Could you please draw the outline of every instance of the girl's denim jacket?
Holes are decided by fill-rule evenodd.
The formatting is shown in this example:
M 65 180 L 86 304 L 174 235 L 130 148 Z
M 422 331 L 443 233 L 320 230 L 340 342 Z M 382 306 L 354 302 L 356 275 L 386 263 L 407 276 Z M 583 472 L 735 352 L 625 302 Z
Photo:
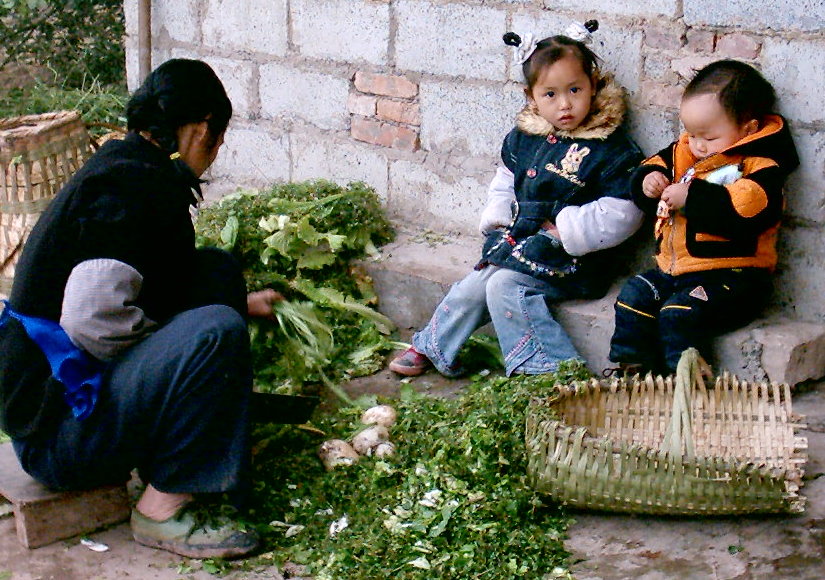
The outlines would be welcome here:
M 580 206 L 608 196 L 631 201 L 630 180 L 632 172 L 643 158 L 641 151 L 620 126 L 623 118 L 624 108 L 621 89 L 607 79 L 602 79 L 603 85 L 594 99 L 594 112 L 578 127 L 570 132 L 558 131 L 529 107 L 519 114 L 517 126 L 506 136 L 502 148 L 502 162 L 513 175 L 515 195 L 512 220 L 509 226 L 487 233 L 477 270 L 491 264 L 525 273 L 549 281 L 576 282 L 582 295 L 598 296 L 604 293 L 613 275 L 611 250 L 603 250 L 579 256 L 568 255 L 559 239 L 547 233 L 541 226 L 546 220 L 554 224 L 560 211 L 567 206 Z

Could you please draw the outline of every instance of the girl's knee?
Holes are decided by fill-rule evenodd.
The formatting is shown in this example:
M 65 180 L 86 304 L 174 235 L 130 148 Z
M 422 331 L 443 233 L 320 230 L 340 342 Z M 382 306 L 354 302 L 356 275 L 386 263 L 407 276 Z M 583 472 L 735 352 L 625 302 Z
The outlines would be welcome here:
M 501 269 L 494 273 L 489 280 L 486 289 L 486 304 L 489 312 L 495 317 L 495 312 L 508 311 L 515 307 L 520 285 L 516 276 L 512 276 L 517 273 L 509 270 Z
M 510 293 L 515 289 L 523 285 L 520 281 L 525 275 L 519 273 L 514 271 L 502 268 L 493 273 L 490 277 L 487 283 L 487 290 L 488 302 L 491 297 L 500 296 L 506 293 Z

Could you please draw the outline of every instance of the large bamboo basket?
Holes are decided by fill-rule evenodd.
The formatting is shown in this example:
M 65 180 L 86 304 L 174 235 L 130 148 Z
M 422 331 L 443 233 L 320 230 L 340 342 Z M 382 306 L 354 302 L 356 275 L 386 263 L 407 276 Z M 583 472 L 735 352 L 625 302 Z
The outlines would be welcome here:
M 565 386 L 551 398 L 532 401 L 527 411 L 526 434 L 529 482 L 535 489 L 567 504 L 581 508 L 630 513 L 701 515 L 803 512 L 806 499 L 798 493 L 806 459 L 807 439 L 796 434 L 803 418 L 792 413 L 789 385 L 745 382 L 725 373 L 716 379 L 713 388 L 706 389 L 700 368 L 702 363 L 695 348 L 684 352 L 676 377 L 641 377 L 584 381 Z
M 77 111 L 58 111 L 49 113 L 0 119 L 0 295 L 8 295 L 13 277 L 15 264 L 29 233 L 44 209 L 64 184 L 90 156 L 92 151 L 89 134 Z

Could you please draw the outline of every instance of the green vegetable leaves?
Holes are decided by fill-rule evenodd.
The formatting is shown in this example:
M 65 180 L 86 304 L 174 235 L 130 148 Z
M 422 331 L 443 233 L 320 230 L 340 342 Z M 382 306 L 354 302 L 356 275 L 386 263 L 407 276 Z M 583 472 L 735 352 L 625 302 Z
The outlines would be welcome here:
M 234 246 L 236 242 L 239 228 L 239 222 L 237 216 L 233 215 L 227 219 L 225 226 L 221 230 L 220 234 L 221 248 L 225 250 L 231 250 Z
M 278 323 L 277 332 L 282 335 L 282 339 L 292 344 L 291 348 L 300 358 L 326 362 L 332 351 L 334 342 L 332 329 L 323 321 L 310 302 L 303 303 L 299 302 L 281 301 L 275 304 L 273 311 Z
M 286 258 L 297 258 L 297 269 L 319 269 L 335 262 L 337 257 L 333 254 L 342 248 L 347 240 L 347 236 L 328 232 L 319 232 L 311 223 L 308 215 L 297 222 L 292 221 L 290 216 L 281 214 L 262 218 L 259 225 L 267 232 L 274 232 L 262 241 L 266 247 L 261 255 L 261 261 L 267 265 L 274 250 Z
M 200 211 L 196 227 L 199 245 L 213 245 L 232 252 L 241 262 L 250 291 L 272 286 L 287 297 L 289 304 L 276 311 L 280 326 L 264 321 L 251 322 L 252 345 L 256 388 L 263 391 L 298 392 L 308 383 L 335 383 L 344 378 L 374 373 L 391 344 L 386 337 L 393 329 L 392 321 L 374 309 L 376 299 L 369 278 L 352 265 L 352 261 L 377 254 L 376 248 L 390 241 L 395 234 L 383 213 L 375 192 L 360 182 L 342 187 L 331 182 L 320 180 L 277 185 L 266 191 L 245 191 L 228 196 Z
M 546 503 L 526 483 L 526 452 L 523 440 L 525 413 L 530 398 L 550 395 L 563 373 L 507 379 L 500 377 L 478 378 L 453 400 L 422 396 L 409 389 L 395 405 L 399 420 L 390 432 L 398 453 L 390 460 L 363 457 L 359 463 L 345 469 L 325 472 L 314 454 L 318 443 L 307 440 L 303 445 L 285 430 L 275 437 L 284 444 L 271 443 L 256 459 L 255 470 L 270 483 L 256 491 L 256 509 L 270 514 L 270 520 L 304 526 L 301 533 L 288 539 L 280 529 L 267 533 L 267 547 L 280 557 L 308 565 L 315 578 L 373 579 L 387 576 L 403 580 L 488 578 L 492 580 L 535 579 L 565 574 L 566 554 L 562 543 L 568 520 L 556 505 Z M 346 408 L 340 416 L 320 418 L 325 437 L 348 438 L 358 427 L 358 414 Z M 333 537 L 329 534 L 330 525 L 346 515 L 348 528 Z M 579 375 L 587 372 L 580 366 L 568 366 L 564 372 Z

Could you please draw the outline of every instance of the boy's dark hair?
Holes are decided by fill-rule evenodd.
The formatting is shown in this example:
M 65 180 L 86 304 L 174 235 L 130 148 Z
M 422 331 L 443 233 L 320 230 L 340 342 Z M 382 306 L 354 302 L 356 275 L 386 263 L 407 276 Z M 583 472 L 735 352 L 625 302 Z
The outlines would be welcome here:
M 740 125 L 754 119 L 760 122 L 773 111 L 776 100 L 774 88 L 756 69 L 745 63 L 733 60 L 721 60 L 712 63 L 699 70 L 687 86 L 682 99 L 702 94 L 716 94 L 724 110 L 730 119 Z
M 568 55 L 572 55 L 578 59 L 586 75 L 591 78 L 597 75 L 599 68 L 598 64 L 599 58 L 584 43 L 563 35 L 557 35 L 545 38 L 538 42 L 533 53 L 522 65 L 522 71 L 528 90 L 532 90 L 538 79 L 540 73 L 544 68 L 553 64 Z M 504 37 L 505 44 L 516 46 L 520 44 L 521 40 L 515 33 L 509 32 Z M 598 28 L 598 24 L 595 20 L 586 22 L 584 26 L 591 32 Z
M 147 131 L 165 152 L 172 153 L 178 151 L 177 130 L 186 124 L 207 121 L 210 135 L 214 144 L 227 127 L 232 113 L 231 103 L 220 80 L 209 65 L 202 61 L 186 59 L 172 59 L 162 64 L 151 73 L 131 97 L 127 106 L 127 129 L 135 131 Z

